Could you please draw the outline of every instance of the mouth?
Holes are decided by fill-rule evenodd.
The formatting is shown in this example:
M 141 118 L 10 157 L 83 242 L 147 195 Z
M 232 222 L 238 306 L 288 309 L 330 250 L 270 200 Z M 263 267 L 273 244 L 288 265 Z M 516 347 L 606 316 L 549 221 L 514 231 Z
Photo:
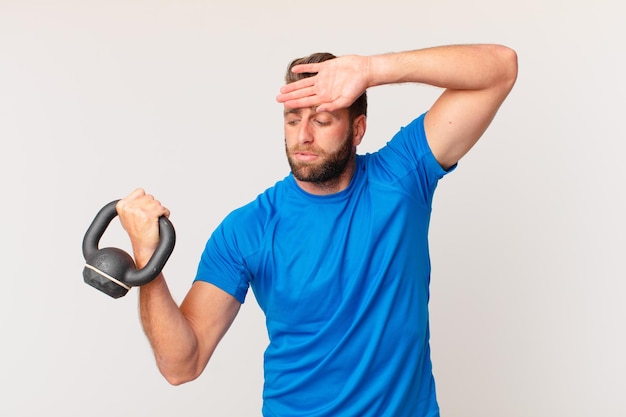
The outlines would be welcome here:
M 318 155 L 312 152 L 302 151 L 297 151 L 293 153 L 295 159 L 302 162 L 309 162 L 314 160 L 318 158 Z

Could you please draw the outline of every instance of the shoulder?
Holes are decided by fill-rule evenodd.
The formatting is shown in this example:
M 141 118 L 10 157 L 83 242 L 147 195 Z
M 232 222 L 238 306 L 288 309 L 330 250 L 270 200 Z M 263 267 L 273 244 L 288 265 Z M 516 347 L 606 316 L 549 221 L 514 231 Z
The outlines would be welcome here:
M 364 156 L 365 167 L 370 182 L 394 187 L 412 195 L 417 195 L 429 204 L 438 181 L 454 168 L 447 171 L 443 169 L 436 159 L 428 144 L 424 126 L 424 117 L 428 113 L 424 113 L 406 125 L 400 128 L 386 144 L 376 152 Z
M 267 219 L 274 216 L 280 204 L 279 202 L 283 197 L 287 191 L 288 176 L 257 195 L 255 199 L 244 205 L 235 209 L 229 213 L 223 221 L 220 227 L 231 231 L 244 230 L 247 232 L 263 226 L 267 221 Z
M 432 154 L 428 145 L 424 125 L 425 117 L 426 113 L 423 113 L 406 125 L 401 127 L 387 144 L 386 147 L 395 149 L 402 152 L 402 155 L 416 159 L 422 158 L 425 155 Z
M 366 155 L 366 162 L 374 168 L 378 167 L 386 171 L 400 171 L 405 174 L 408 171 L 412 171 L 427 158 L 434 158 L 427 142 L 424 126 L 424 113 L 407 124 L 399 128 L 387 143 L 376 152 Z

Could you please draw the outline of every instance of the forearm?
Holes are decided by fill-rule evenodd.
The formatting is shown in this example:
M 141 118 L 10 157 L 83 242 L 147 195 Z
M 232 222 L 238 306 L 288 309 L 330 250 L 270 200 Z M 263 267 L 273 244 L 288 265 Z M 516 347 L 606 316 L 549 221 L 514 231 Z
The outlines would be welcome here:
M 157 279 L 139 289 L 139 303 L 141 322 L 152 347 L 159 370 L 168 381 L 175 385 L 194 379 L 200 374 L 198 356 L 198 340 L 189 322 L 184 316 L 172 296 L 162 275 L 160 275 Z
M 179 307 L 170 292 L 162 273 L 150 283 L 139 287 L 139 306 L 141 322 L 152 347 L 159 370 L 170 383 L 179 384 L 196 378 L 203 370 L 220 338 L 236 313 L 236 303 L 224 314 L 220 315 L 220 311 L 208 311 L 204 306 L 208 304 L 205 297 L 196 297 L 198 301 L 193 308 L 185 308 L 185 302 Z M 162 216 L 169 216 L 169 210 L 139 187 L 117 203 L 117 210 L 123 226 L 130 238 L 136 266 L 140 269 L 144 267 L 152 257 L 160 241 L 158 219 Z
M 514 51 L 501 45 L 449 45 L 396 53 L 391 53 L 371 56 L 369 60 L 369 83 L 370 87 L 386 84 L 414 82 L 450 89 L 463 90 L 480 90 L 507 83 L 512 84 L 516 76 L 516 56 Z

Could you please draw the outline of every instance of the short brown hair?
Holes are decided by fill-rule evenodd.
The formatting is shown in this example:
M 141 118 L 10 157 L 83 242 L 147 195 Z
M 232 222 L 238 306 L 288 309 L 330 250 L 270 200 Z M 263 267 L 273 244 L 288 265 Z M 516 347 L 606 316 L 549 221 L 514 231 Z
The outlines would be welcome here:
M 294 73 L 290 70 L 296 65 L 302 64 L 319 63 L 336 58 L 336 56 L 330 53 L 324 52 L 315 53 L 305 57 L 294 59 L 289 65 L 285 77 L 286 83 L 290 83 L 309 77 L 313 76 L 317 73 Z M 352 120 L 361 115 L 367 116 L 367 94 L 365 91 L 349 108 L 350 116 Z

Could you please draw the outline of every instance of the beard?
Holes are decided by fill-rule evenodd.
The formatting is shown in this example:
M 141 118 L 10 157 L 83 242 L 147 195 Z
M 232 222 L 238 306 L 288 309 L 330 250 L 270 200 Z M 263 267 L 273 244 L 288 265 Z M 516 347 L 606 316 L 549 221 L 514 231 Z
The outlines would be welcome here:
M 351 127 L 340 148 L 333 152 L 327 152 L 313 146 L 303 146 L 297 145 L 290 149 L 285 145 L 286 152 L 291 171 L 294 177 L 299 181 L 308 182 L 319 184 L 330 182 L 339 178 L 345 171 L 348 164 L 352 159 L 354 155 L 354 148 L 352 144 L 352 139 L 353 133 Z M 295 160 L 291 155 L 298 151 L 313 151 L 320 157 L 318 161 L 312 162 L 304 162 Z

